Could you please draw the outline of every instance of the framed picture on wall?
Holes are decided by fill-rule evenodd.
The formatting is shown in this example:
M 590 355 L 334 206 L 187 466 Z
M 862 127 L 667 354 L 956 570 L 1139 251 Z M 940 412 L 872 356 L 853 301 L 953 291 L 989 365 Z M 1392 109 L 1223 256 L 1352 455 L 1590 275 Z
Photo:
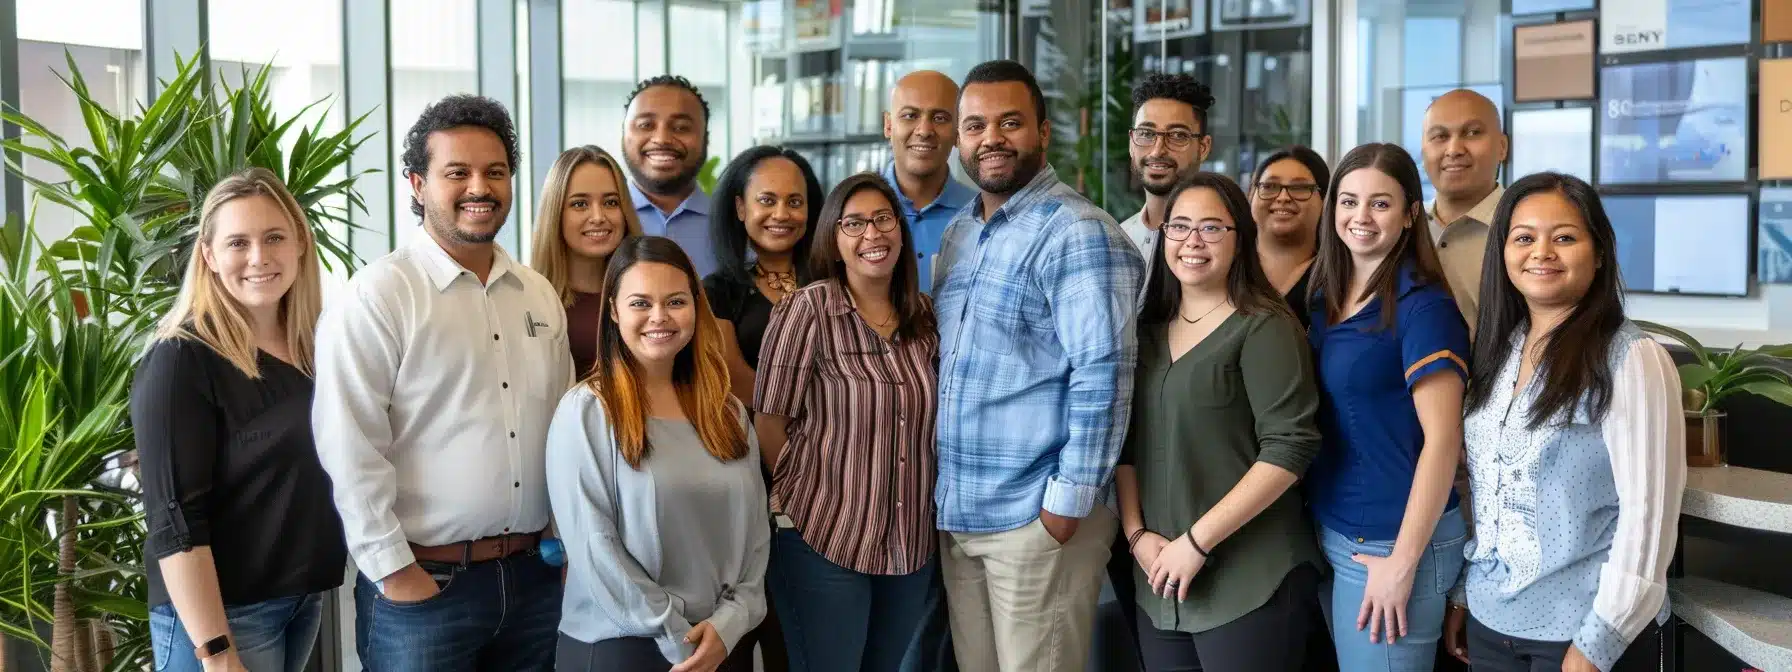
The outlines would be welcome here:
M 1164 40 L 1203 34 L 1206 26 L 1206 4 L 1204 0 L 1134 0 L 1134 31 L 1136 41 Z
M 1213 0 L 1212 28 L 1215 32 L 1305 26 L 1311 22 L 1311 6 L 1309 0 Z
M 1792 179 L 1792 152 L 1787 151 L 1792 145 L 1792 58 L 1760 60 L 1759 128 L 1758 141 L 1759 179 Z
M 1767 42 L 1787 42 L 1792 41 L 1792 0 L 1762 0 L 1763 4 L 1762 13 L 1762 41 Z
M 1594 22 L 1590 19 L 1560 23 L 1524 25 L 1514 28 L 1514 77 L 1513 98 L 1515 102 L 1592 99 L 1595 95 L 1594 78 L 1595 69 L 1596 33 Z
M 1651 184 L 1701 182 L 1741 182 L 1746 178 L 1749 159 L 1748 63 L 1742 56 L 1609 66 L 1601 71 L 1600 109 L 1604 115 L 1599 138 L 1599 179 L 1602 184 Z
M 1792 284 L 1792 188 L 1766 188 L 1761 190 L 1758 211 L 1759 225 L 1757 235 L 1757 274 L 1761 283 Z
M 1511 158 L 1509 183 L 1529 174 L 1552 171 L 1572 175 L 1588 182 L 1592 182 L 1593 142 L 1593 107 L 1520 110 L 1512 112 L 1509 133 Z
M 1720 194 L 1716 195 L 1605 195 L 1600 198 L 1614 227 L 1620 270 L 1627 289 L 1646 292 L 1727 296 L 1746 296 L 1748 288 L 1749 228 L 1749 196 L 1745 194 Z
M 1749 43 L 1752 36 L 1752 0 L 1603 0 L 1600 9 L 1600 53 L 1615 54 Z

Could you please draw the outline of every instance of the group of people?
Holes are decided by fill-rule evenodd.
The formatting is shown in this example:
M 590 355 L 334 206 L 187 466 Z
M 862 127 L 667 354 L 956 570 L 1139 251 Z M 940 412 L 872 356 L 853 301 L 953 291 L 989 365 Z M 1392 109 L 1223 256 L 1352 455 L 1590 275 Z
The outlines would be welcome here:
M 1431 671 L 1440 651 L 1484 670 L 1615 670 L 1642 658 L 1666 612 L 1665 581 L 1685 478 L 1679 388 L 1667 352 L 1625 319 L 1613 229 L 1592 187 L 1549 172 L 1497 184 L 1507 145 L 1493 104 L 1468 90 L 1443 95 L 1426 111 L 1423 165 L 1439 195 L 1425 205 L 1418 162 L 1397 145 L 1364 144 L 1332 164 L 1303 146 L 1268 155 L 1245 186 L 1199 168 L 1211 150 L 1209 89 L 1184 75 L 1150 75 L 1134 90 L 1130 161 L 1146 205 L 1122 224 L 1076 192 L 1043 158 L 1052 133 L 1039 85 L 1021 64 L 991 60 L 957 83 L 939 72 L 912 72 L 895 85 L 885 127 L 894 161 L 825 190 L 799 153 L 758 146 L 732 159 L 711 194 L 695 187 L 708 151 L 709 106 L 689 81 L 668 75 L 643 81 L 628 99 L 621 161 L 592 145 L 564 151 L 546 176 L 527 267 L 493 241 L 510 211 L 518 141 L 507 111 L 488 98 L 452 95 L 427 108 L 405 137 L 404 170 L 425 235 L 360 269 L 342 296 L 322 306 L 317 252 L 300 207 L 270 172 L 251 170 L 223 180 L 206 200 L 184 287 L 136 377 L 131 401 L 147 506 L 151 628 L 159 670 L 301 670 L 318 632 L 323 599 L 354 560 L 356 653 L 366 670 L 752 671 L 756 652 L 768 670 L 1083 670 L 1096 640 L 1104 581 L 1146 671 Z M 953 150 L 974 187 L 952 179 Z

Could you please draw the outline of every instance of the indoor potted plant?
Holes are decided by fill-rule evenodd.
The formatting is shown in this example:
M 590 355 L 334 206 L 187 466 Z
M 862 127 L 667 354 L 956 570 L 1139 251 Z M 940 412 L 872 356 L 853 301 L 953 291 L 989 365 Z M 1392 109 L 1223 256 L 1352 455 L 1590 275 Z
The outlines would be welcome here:
M 1644 330 L 1671 338 L 1690 351 L 1695 361 L 1678 366 L 1687 424 L 1686 444 L 1688 465 L 1696 467 L 1720 466 L 1725 463 L 1722 431 L 1725 413 L 1719 409 L 1720 402 L 1740 391 L 1755 394 L 1792 408 L 1792 376 L 1782 358 L 1792 357 L 1792 344 L 1772 345 L 1754 349 L 1738 347 L 1727 351 L 1711 351 L 1686 332 L 1655 323 L 1637 321 Z

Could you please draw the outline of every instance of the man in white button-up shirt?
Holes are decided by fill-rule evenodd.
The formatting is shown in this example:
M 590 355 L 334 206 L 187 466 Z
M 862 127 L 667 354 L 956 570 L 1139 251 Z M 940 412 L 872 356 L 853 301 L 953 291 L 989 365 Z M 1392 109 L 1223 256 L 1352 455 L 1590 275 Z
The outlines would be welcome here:
M 332 479 L 352 558 L 362 574 L 356 585 L 358 655 L 369 672 L 441 670 L 551 670 L 561 603 L 560 573 L 542 561 L 536 546 L 550 522 L 545 479 L 545 434 L 559 397 L 574 382 L 563 307 L 549 282 L 492 243 L 510 210 L 517 141 L 508 113 L 494 100 L 466 95 L 447 97 L 426 109 L 406 137 L 405 170 L 413 191 L 412 206 L 427 234 L 365 267 L 351 279 L 345 298 L 327 308 L 318 328 L 313 423 L 318 451 Z

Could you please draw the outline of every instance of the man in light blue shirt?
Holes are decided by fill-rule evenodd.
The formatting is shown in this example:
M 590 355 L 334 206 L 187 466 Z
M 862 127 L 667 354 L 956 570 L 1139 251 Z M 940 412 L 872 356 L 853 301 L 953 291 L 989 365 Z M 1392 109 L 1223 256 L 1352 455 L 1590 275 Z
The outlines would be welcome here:
M 669 237 L 689 255 L 700 277 L 715 271 L 717 264 L 710 234 L 710 198 L 699 189 L 696 178 L 707 159 L 709 107 L 696 87 L 682 76 L 662 75 L 642 81 L 628 99 L 623 142 L 623 157 L 632 179 L 628 189 L 645 234 Z
M 959 87 L 948 77 L 936 71 L 922 70 L 905 75 L 897 83 L 891 94 L 890 111 L 884 114 L 884 134 L 889 140 L 893 158 L 881 175 L 897 194 L 903 214 L 909 221 L 917 259 L 921 292 L 931 293 L 932 264 L 947 226 L 958 212 L 977 195 L 975 190 L 952 179 L 948 160 L 956 141 L 956 102 Z
M 1078 670 L 1086 666 L 1101 582 L 1119 522 L 1102 502 L 1120 453 L 1130 411 L 1136 353 L 1135 310 L 1145 262 L 1113 218 L 1059 179 L 1043 158 L 1050 133 L 1041 92 L 1031 73 L 1013 61 L 991 61 L 972 69 L 959 100 L 958 156 L 982 193 L 949 224 L 934 271 L 940 346 L 936 503 L 953 640 L 961 668 L 968 670 Z

